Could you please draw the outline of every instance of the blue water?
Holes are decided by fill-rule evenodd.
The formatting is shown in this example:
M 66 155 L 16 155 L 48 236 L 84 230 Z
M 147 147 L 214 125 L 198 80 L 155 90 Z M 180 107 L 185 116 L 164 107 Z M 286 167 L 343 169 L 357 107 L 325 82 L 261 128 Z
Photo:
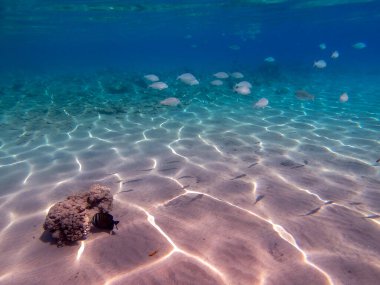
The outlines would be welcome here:
M 303 1 L 290 0 L 170 1 L 71 1 L 3 0 L 0 4 L 0 224 L 0 252 L 9 257 L 0 260 L 0 283 L 9 284 L 287 284 L 377 284 L 379 279 L 380 147 L 380 2 L 367 0 Z M 70 195 L 86 191 L 95 183 L 108 186 L 114 196 L 113 216 L 121 222 L 115 235 L 95 232 L 72 246 L 56 248 L 50 233 L 44 233 L 41 226 L 50 207 Z M 169 88 L 156 91 L 145 77 L 155 73 Z M 248 95 L 237 94 L 236 84 L 244 80 L 253 84 Z M 192 73 L 200 84 L 188 85 L 177 78 L 183 73 Z M 227 73 L 220 86 L 211 85 L 217 71 Z M 166 106 L 161 102 L 172 96 L 181 102 L 176 106 Z M 263 97 L 269 104 L 261 109 L 254 105 Z M 316 60 L 326 60 L 326 68 L 313 67 Z M 307 98 L 296 97 L 300 90 L 309 94 Z M 242 72 L 244 78 L 233 78 L 233 72 Z M 330 58 L 334 50 L 339 52 L 339 58 Z M 346 102 L 340 101 L 343 93 L 349 95 Z M 364 48 L 354 48 L 355 43 L 364 43 Z
M 59 5 L 52 1 L 9 1 L 2 7 L 1 52 L 2 69 L 26 69 L 46 71 L 68 69 L 115 67 L 130 70 L 144 70 L 148 67 L 161 70 L 169 68 L 173 69 L 189 67 L 214 69 L 227 66 L 236 65 L 254 69 L 266 56 L 274 56 L 281 65 L 292 67 L 307 66 L 317 58 L 328 57 L 333 50 L 338 50 L 343 58 L 329 68 L 339 71 L 358 68 L 378 70 L 379 62 L 379 4 L 374 1 L 366 3 L 358 3 L 306 8 L 297 7 L 314 1 L 285 1 L 279 4 L 249 4 L 254 1 L 140 1 L 135 12 L 132 4 L 125 4 L 125 1 L 94 1 L 89 4 L 84 1 L 66 1 Z M 365 42 L 368 46 L 364 52 L 353 49 L 352 45 L 357 42 Z M 323 52 L 317 47 L 321 43 L 326 43 L 327 49 Z M 228 49 L 232 45 L 241 46 L 239 51 Z

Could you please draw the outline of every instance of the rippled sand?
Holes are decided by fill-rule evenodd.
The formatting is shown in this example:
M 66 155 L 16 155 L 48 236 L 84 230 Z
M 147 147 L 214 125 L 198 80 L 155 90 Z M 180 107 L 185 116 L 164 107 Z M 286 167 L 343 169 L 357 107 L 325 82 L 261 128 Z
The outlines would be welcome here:
M 376 81 L 328 80 L 324 78 L 290 78 L 276 82 L 254 85 L 251 96 L 239 96 L 231 91 L 232 79 L 220 87 L 210 86 L 204 74 L 200 86 L 183 86 L 172 77 L 167 81 L 170 89 L 160 92 L 148 89 L 140 77 L 121 74 L 99 74 L 86 77 L 64 76 L 53 78 L 41 77 L 3 83 L 1 91 L 0 194 L 0 249 L 3 257 L 0 262 L 0 282 L 6 284 L 291 284 L 377 284 L 380 274 L 380 219 L 364 218 L 380 212 L 380 168 L 376 161 L 380 156 L 379 132 L 380 126 L 379 100 L 373 94 L 379 91 Z M 87 190 L 93 182 L 110 186 L 115 196 L 113 215 L 121 223 L 113 236 L 105 232 L 94 233 L 86 240 L 76 245 L 57 248 L 43 232 L 42 224 L 50 206 L 71 194 Z M 314 101 L 300 101 L 293 96 L 294 91 L 301 88 L 310 90 L 316 97 Z M 159 106 L 160 101 L 173 95 L 181 100 L 182 105 L 175 107 Z M 269 108 L 255 109 L 251 106 L 262 97 L 269 98 Z M 338 102 L 341 91 L 349 92 L 350 100 L 345 105 Z

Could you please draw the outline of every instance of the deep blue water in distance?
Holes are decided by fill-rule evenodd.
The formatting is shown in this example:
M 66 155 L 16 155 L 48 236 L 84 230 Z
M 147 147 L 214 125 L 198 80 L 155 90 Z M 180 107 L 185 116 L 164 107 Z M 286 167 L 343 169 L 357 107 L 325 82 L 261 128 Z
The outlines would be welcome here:
M 339 50 L 341 59 L 327 68 L 339 72 L 361 69 L 370 71 L 379 69 L 380 31 L 380 3 L 375 1 L 337 5 L 297 8 L 309 1 L 288 1 L 276 4 L 256 4 L 251 1 L 140 1 L 93 1 L 89 4 L 84 1 L 63 1 L 59 6 L 53 1 L 5 1 L 2 8 L 2 27 L 0 31 L 1 43 L 0 51 L 1 69 L 6 71 L 24 69 L 50 72 L 54 70 L 73 70 L 110 67 L 135 70 L 145 70 L 150 68 L 156 70 L 190 68 L 214 70 L 229 65 L 238 65 L 253 69 L 262 63 L 263 57 L 274 56 L 280 65 L 287 67 L 307 67 L 319 58 L 328 58 L 333 50 Z M 366 50 L 356 50 L 351 47 L 355 42 L 363 42 L 367 44 Z M 326 51 L 318 48 L 319 43 L 327 43 Z M 239 46 L 237 51 L 230 46 Z M 332 1 L 318 1 L 324 4 Z M 93 7 L 85 9 L 85 5 Z

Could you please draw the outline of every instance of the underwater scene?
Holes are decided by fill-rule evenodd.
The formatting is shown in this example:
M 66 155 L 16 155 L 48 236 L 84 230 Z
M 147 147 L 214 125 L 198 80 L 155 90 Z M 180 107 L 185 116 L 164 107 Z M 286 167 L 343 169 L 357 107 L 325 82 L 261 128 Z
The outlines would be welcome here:
M 111 1 L 2 0 L 0 4 L 0 228 L 0 284 L 193 285 L 377 285 L 380 281 L 380 1 L 371 0 L 151 0 Z

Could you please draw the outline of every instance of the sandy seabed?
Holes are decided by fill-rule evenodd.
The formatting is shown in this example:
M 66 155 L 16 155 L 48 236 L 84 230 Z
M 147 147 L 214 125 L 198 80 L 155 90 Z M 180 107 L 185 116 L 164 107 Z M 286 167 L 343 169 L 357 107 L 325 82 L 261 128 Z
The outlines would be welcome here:
M 380 277 L 380 223 L 376 216 L 380 211 L 380 168 L 376 161 L 380 156 L 380 124 L 379 99 L 367 97 L 380 90 L 375 81 L 358 84 L 349 80 L 339 82 L 317 78 L 287 79 L 269 83 L 255 83 L 250 96 L 233 94 L 231 78 L 222 86 L 212 86 L 207 83 L 213 79 L 204 76 L 199 86 L 185 86 L 172 79 L 167 90 L 159 91 L 146 88 L 146 83 L 135 77 L 125 77 L 113 74 L 99 74 L 92 79 L 79 77 L 39 78 L 9 81 L 1 87 L 0 194 L 0 253 L 0 283 L 7 284 L 236 284 L 377 284 Z M 72 194 L 86 191 L 94 182 L 111 188 L 114 195 L 114 208 L 111 214 L 121 223 L 113 236 L 105 232 L 94 232 L 85 240 L 74 245 L 57 248 L 41 228 L 48 210 L 53 204 Z M 294 91 L 303 88 L 317 95 L 314 101 L 301 101 L 294 97 Z M 183 103 L 176 107 L 159 106 L 160 99 L 175 96 Z M 255 109 L 251 106 L 262 97 L 269 98 L 269 106 L 263 109 Z M 350 100 L 343 104 L 337 100 L 343 91 L 348 92 Z

